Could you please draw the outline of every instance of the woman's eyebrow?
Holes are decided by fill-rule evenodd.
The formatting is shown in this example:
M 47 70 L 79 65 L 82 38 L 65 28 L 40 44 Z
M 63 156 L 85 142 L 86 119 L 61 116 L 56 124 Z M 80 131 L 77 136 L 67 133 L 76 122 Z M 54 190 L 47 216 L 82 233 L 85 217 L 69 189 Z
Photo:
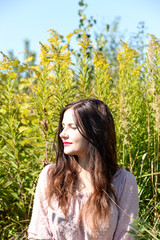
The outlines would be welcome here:
M 69 123 L 65 124 L 67 125 L 77 125 L 73 122 Z M 65 125 L 64 121 L 63 123 L 62 121 L 62 125 Z
M 69 124 L 71 125 L 76 125 L 74 122 L 72 123 Z

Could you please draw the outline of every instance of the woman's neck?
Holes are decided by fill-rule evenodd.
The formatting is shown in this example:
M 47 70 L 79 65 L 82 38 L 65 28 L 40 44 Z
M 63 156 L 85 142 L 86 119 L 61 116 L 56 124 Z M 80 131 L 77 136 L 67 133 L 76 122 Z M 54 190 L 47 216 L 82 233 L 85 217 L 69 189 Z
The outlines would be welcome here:
M 77 183 L 77 187 L 78 191 L 83 192 L 93 192 L 93 186 L 90 172 L 84 168 L 83 169 L 82 165 L 79 165 L 79 175 Z

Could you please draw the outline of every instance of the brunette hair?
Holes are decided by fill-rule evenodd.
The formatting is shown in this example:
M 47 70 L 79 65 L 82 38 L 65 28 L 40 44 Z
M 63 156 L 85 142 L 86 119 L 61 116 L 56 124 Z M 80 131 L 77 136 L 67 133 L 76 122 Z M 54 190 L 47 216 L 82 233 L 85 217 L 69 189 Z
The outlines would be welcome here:
M 58 150 L 56 160 L 56 165 L 49 173 L 48 199 L 49 203 L 53 195 L 55 195 L 59 205 L 66 217 L 67 215 L 67 210 L 69 206 L 69 202 L 74 194 L 76 189 L 76 183 L 78 176 L 78 160 L 77 156 L 69 155 L 65 155 L 64 150 L 63 143 L 59 135 L 62 131 L 62 122 L 65 111 L 72 108 L 74 115 L 75 124 L 83 137 L 88 140 L 89 144 L 88 145 L 88 170 L 91 174 L 91 178 L 94 191 L 89 197 L 87 201 L 83 206 L 80 212 L 79 218 L 83 224 L 85 223 L 91 230 L 93 234 L 99 231 L 100 227 L 105 226 L 109 219 L 110 196 L 116 200 L 116 196 L 112 187 L 112 180 L 113 176 L 118 169 L 116 149 L 116 139 L 115 128 L 113 118 L 106 104 L 98 99 L 82 99 L 69 104 L 62 110 L 57 131 L 58 145 Z

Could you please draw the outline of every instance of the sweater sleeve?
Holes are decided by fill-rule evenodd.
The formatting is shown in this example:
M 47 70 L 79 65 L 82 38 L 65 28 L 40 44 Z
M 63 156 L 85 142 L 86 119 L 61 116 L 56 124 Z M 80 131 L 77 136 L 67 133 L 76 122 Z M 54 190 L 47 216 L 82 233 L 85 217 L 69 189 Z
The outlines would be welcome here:
M 40 174 L 39 179 L 37 185 L 35 194 L 33 207 L 31 220 L 28 231 L 28 238 L 31 239 L 49 240 L 53 240 L 52 235 L 49 224 L 48 215 L 48 204 L 47 200 L 45 196 L 45 191 L 47 183 L 47 174 L 48 168 L 52 165 L 49 165 L 45 167 Z
M 134 220 L 138 217 L 138 213 L 139 201 L 138 196 L 137 185 L 135 177 L 131 173 L 126 171 L 127 170 L 123 170 L 119 177 L 118 176 L 116 182 L 119 187 L 117 187 L 117 191 L 118 209 L 119 213 L 118 217 L 118 221 L 116 229 L 113 240 L 133 240 L 134 238 L 132 234 L 127 232 L 128 231 L 132 228 L 130 224 L 134 225 Z

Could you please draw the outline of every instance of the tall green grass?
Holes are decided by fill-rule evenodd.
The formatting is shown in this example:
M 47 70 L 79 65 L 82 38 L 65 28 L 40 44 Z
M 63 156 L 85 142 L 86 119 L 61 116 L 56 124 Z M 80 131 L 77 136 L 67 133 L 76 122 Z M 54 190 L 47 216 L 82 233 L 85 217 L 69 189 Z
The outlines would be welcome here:
M 66 104 L 78 99 L 94 97 L 105 101 L 110 108 L 116 123 L 118 157 L 119 163 L 124 165 L 126 169 L 134 173 L 137 179 L 140 201 L 140 216 L 137 222 L 137 234 L 136 239 L 159 239 L 160 219 L 160 206 L 159 202 L 160 190 L 160 171 L 159 167 L 160 145 L 160 43 L 154 36 L 150 36 L 150 41 L 143 63 L 135 49 L 131 49 L 126 43 L 122 42 L 118 52 L 117 60 L 119 64 L 116 70 L 116 80 L 110 76 L 114 76 L 112 67 L 104 56 L 102 52 L 96 50 L 84 31 L 77 31 L 64 37 L 51 29 L 47 44 L 40 43 L 41 50 L 40 57 L 40 64 L 33 65 L 33 57 L 29 55 L 23 64 L 17 59 L 11 60 L 3 54 L 3 59 L 0 63 L 0 166 L 0 233 L 1 239 L 27 239 L 27 229 L 30 219 L 34 193 L 38 175 L 43 167 L 47 164 L 55 161 L 55 149 L 54 139 L 60 111 Z M 72 37 L 80 33 L 78 54 L 71 50 L 70 43 Z M 76 65 L 75 55 L 79 57 Z

